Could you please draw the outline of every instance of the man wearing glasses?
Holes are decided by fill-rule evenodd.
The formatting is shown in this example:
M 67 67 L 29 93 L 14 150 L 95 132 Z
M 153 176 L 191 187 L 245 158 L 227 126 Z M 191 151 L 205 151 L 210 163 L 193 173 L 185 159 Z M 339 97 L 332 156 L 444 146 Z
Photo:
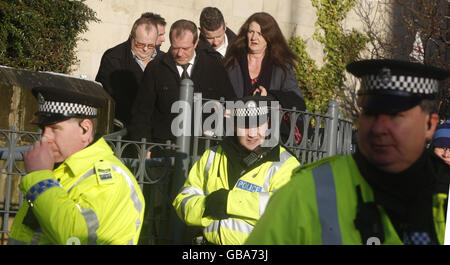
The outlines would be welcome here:
M 182 19 L 172 23 L 169 32 L 170 47 L 167 53 L 163 54 L 159 59 L 151 62 L 145 70 L 144 75 L 133 106 L 132 122 L 128 128 L 131 140 L 140 140 L 145 137 L 149 142 L 164 143 L 168 140 L 174 141 L 176 139 L 171 130 L 172 121 L 178 114 L 171 111 L 172 104 L 180 99 L 180 84 L 183 79 L 191 79 L 194 84 L 194 93 L 202 93 L 203 98 L 219 100 L 222 96 L 227 100 L 236 98 L 224 67 L 214 57 L 203 51 L 197 51 L 198 39 L 198 29 L 194 22 Z M 152 212 L 146 211 L 145 216 L 151 216 L 143 226 L 141 240 L 142 244 L 153 244 L 155 239 L 159 243 L 165 244 L 164 238 L 169 238 L 171 232 L 170 224 L 165 221 L 168 217 L 164 211 Z M 164 202 L 160 194 L 167 195 L 159 192 L 147 193 L 144 186 L 144 195 L 150 197 L 148 209 L 159 209 Z M 163 150 L 159 148 L 153 148 L 151 154 L 152 158 L 174 155 L 175 150 Z M 160 191 L 164 191 L 171 187 L 171 179 L 160 186 Z M 148 227 L 160 227 L 158 235 L 154 234 L 154 229 L 148 231 Z M 146 241 L 147 236 L 151 241 Z M 150 152 L 146 155 L 150 156 Z
M 223 66 L 216 58 L 201 50 L 196 50 L 199 41 L 197 27 L 194 22 L 182 19 L 172 23 L 169 33 L 169 38 L 171 46 L 166 54 L 162 55 L 160 59 L 150 63 L 146 69 L 133 108 L 133 116 L 131 124 L 128 128 L 131 140 L 139 140 L 145 137 L 148 141 L 164 143 L 168 140 L 174 141 L 176 137 L 172 134 L 171 127 L 172 121 L 178 114 L 171 111 L 172 104 L 179 100 L 180 96 L 179 87 L 182 79 L 191 79 L 194 84 L 194 93 L 202 93 L 203 98 L 219 100 L 222 96 L 225 100 L 236 98 L 234 91 Z
M 128 40 L 106 51 L 102 57 L 100 67 L 96 77 L 96 81 L 100 82 L 108 93 L 112 96 L 116 103 L 115 110 L 115 118 L 126 127 L 130 123 L 132 105 L 145 69 L 149 62 L 159 57 L 161 53 L 157 53 L 155 49 L 156 45 L 161 43 L 158 38 L 158 29 L 157 25 L 161 24 L 162 18 L 152 13 L 147 12 L 143 14 L 134 23 Z

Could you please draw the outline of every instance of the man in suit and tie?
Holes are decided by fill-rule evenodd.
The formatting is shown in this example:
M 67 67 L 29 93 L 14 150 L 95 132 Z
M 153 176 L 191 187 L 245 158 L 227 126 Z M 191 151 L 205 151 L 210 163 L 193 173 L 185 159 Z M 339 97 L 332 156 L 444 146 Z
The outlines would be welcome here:
M 171 133 L 171 123 L 178 113 L 171 113 L 171 107 L 173 103 L 179 100 L 179 89 L 181 80 L 185 78 L 191 79 L 194 84 L 194 93 L 202 93 L 202 98 L 214 99 L 219 100 L 222 96 L 226 100 L 230 100 L 235 98 L 235 94 L 224 68 L 213 56 L 201 50 L 196 50 L 199 41 L 198 36 L 197 27 L 194 22 L 182 19 L 177 21 L 171 26 L 169 34 L 171 45 L 168 52 L 161 57 L 159 61 L 152 62 L 147 66 L 134 106 L 131 126 L 129 128 L 132 139 L 139 140 L 145 137 L 148 141 L 164 143 L 168 140 L 175 140 L 175 136 Z

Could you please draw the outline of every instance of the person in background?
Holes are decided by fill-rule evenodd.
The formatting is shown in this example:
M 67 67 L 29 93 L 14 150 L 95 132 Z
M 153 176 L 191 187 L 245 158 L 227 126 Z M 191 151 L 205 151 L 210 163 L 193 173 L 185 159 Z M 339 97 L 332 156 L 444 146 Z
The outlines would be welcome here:
M 193 166 L 185 183 L 173 203 L 179 217 L 189 226 L 198 226 L 203 228 L 203 236 L 207 243 L 224 245 L 243 244 L 264 211 L 270 196 L 290 179 L 293 169 L 300 165 L 297 159 L 276 141 L 274 145 L 266 144 L 266 133 L 269 127 L 269 97 L 255 96 L 249 96 L 242 99 L 243 104 L 231 110 L 231 115 L 234 119 L 234 135 L 226 137 L 220 145 L 205 151 L 201 158 Z
M 153 57 L 157 57 L 156 56 L 161 54 L 161 56 L 164 52 L 160 50 L 162 43 L 166 42 L 165 41 L 165 28 L 167 23 L 166 23 L 165 19 L 158 14 L 152 13 L 146 13 L 148 17 L 152 18 L 155 22 L 157 26 L 158 36 L 156 41 L 156 45 L 155 50 Z
M 223 16 L 221 12 L 218 8 L 214 7 L 205 7 L 202 11 L 200 15 L 200 32 L 198 49 L 202 49 L 214 55 L 221 61 L 224 57 L 230 44 L 236 36 L 234 32 L 227 27 Z
M 447 121 L 437 127 L 436 131 L 434 135 L 430 146 L 434 153 L 438 156 L 446 163 L 450 166 L 450 120 L 447 120 Z
M 272 197 L 265 212 L 248 239 L 247 244 L 314 244 L 318 245 L 363 244 L 444 244 L 445 221 L 450 179 L 450 168 L 440 159 L 425 148 L 426 142 L 432 138 L 438 122 L 437 107 L 438 81 L 449 77 L 449 72 L 427 65 L 402 61 L 386 59 L 382 60 L 366 60 L 354 62 L 347 65 L 347 70 L 362 80 L 357 102 L 361 110 L 358 129 L 358 146 L 355 155 L 337 155 L 296 169 L 291 180 Z
M 139 140 L 145 138 L 149 141 L 160 143 L 164 143 L 168 140 L 174 141 L 175 137 L 171 130 L 171 126 L 173 119 L 178 115 L 171 111 L 172 104 L 180 99 L 180 84 L 182 79 L 191 79 L 194 84 L 194 93 L 202 93 L 203 98 L 218 100 L 223 96 L 227 101 L 236 97 L 232 88 L 226 72 L 222 65 L 212 56 L 202 51 L 195 51 L 199 41 L 197 27 L 194 22 L 182 19 L 172 24 L 169 34 L 170 38 L 171 46 L 168 52 L 161 57 L 159 61 L 150 64 L 145 71 L 141 86 L 138 92 L 134 106 L 132 123 L 129 129 L 132 139 Z
M 141 17 L 134 22 L 128 40 L 108 50 L 103 54 L 98 72 L 96 76 L 95 80 L 101 83 L 105 89 L 115 101 L 115 117 L 119 128 L 128 126 L 131 120 L 131 112 L 133 103 L 145 69 L 148 63 L 158 57 L 155 47 L 156 47 L 158 38 L 157 21 L 153 13 L 147 13 L 141 14 Z
M 19 187 L 25 196 L 25 202 L 15 217 L 8 243 L 12 245 L 37 244 L 84 244 L 94 245 L 107 244 L 138 244 L 145 205 L 142 193 L 133 175 L 114 154 L 104 139 L 96 136 L 96 117 L 98 109 L 105 103 L 105 99 L 86 93 L 54 87 L 36 87 L 31 90 L 38 101 L 38 110 L 34 121 L 43 131 L 41 140 L 35 143 L 24 155 L 24 163 L 27 174 L 22 178 Z
M 225 70 L 221 64 L 214 57 L 203 51 L 195 51 L 198 44 L 198 29 L 194 22 L 186 20 L 178 20 L 171 25 L 169 34 L 171 46 L 166 54 L 162 55 L 158 61 L 151 62 L 146 69 L 134 105 L 131 125 L 128 127 L 131 139 L 139 141 L 144 137 L 149 142 L 165 144 L 168 140 L 174 142 L 176 138 L 172 131 L 172 123 L 178 114 L 171 111 L 172 105 L 180 99 L 180 84 L 183 79 L 192 79 L 194 86 L 194 93 L 202 93 L 203 98 L 218 100 L 222 97 L 229 100 L 235 97 L 233 90 Z M 166 213 L 159 211 L 150 212 L 150 210 L 146 214 L 149 224 L 144 224 L 142 241 L 148 242 L 144 237 L 155 238 L 161 238 L 173 232 L 166 221 L 164 223 Z M 174 178 L 169 177 L 167 182 L 159 183 L 160 192 L 148 192 L 144 186 L 144 192 L 148 202 L 152 205 L 151 209 L 161 209 L 172 201 L 173 193 L 168 191 Z M 158 158 L 176 155 L 176 150 L 172 149 L 168 150 L 157 146 L 147 153 L 146 158 Z M 162 196 L 165 200 L 169 192 L 171 197 L 167 201 L 161 201 Z M 162 228 L 152 229 L 159 224 Z M 160 235 L 155 235 L 154 231 L 158 231 Z M 187 122 L 194 124 L 192 120 Z
M 299 111 L 305 111 L 306 107 L 301 90 L 298 85 L 293 69 L 296 59 L 296 55 L 290 50 L 284 37 L 276 21 L 270 14 L 263 12 L 259 12 L 250 16 L 241 27 L 237 36 L 229 48 L 224 60 L 225 67 L 236 94 L 239 97 L 258 94 L 265 96 L 270 95 L 280 102 L 282 108 L 289 109 L 295 108 Z M 289 118 L 287 114 L 282 117 L 285 121 L 281 123 L 281 133 L 282 139 L 287 139 L 289 132 Z M 299 144 L 301 137 L 301 131 L 302 127 L 296 127 L 296 140 Z

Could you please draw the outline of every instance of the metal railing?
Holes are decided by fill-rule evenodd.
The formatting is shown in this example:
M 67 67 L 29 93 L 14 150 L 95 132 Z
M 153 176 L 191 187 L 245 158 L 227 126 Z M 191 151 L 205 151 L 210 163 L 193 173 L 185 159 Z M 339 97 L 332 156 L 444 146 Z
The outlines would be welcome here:
M 12 218 L 17 212 L 23 201 L 23 197 L 20 193 L 18 186 L 21 176 L 25 175 L 23 168 L 23 155 L 26 150 L 28 150 L 28 146 L 23 144 L 34 142 L 40 138 L 40 132 L 24 132 L 16 131 L 14 127 L 9 130 L 0 130 L 0 144 L 7 147 L 0 150 L 0 230 L 0 244 L 5 243 L 6 237 L 12 223 Z
M 176 143 L 168 142 L 164 144 L 147 142 L 145 138 L 140 141 L 131 141 L 123 139 L 126 129 L 104 136 L 105 140 L 109 143 L 116 156 L 120 158 L 135 176 L 145 196 L 148 213 L 144 219 L 148 228 L 143 229 L 141 235 L 141 244 L 178 244 L 188 242 L 183 236 L 185 227 L 176 215 L 171 204 L 173 197 L 184 182 L 192 165 L 206 149 L 220 142 L 223 137 L 211 136 L 195 136 L 183 135 L 177 138 Z M 326 114 L 304 112 L 293 109 L 279 109 L 280 121 L 285 122 L 289 125 L 287 137 L 280 142 L 295 154 L 302 164 L 307 164 L 335 154 L 351 154 L 352 120 L 343 119 L 338 110 L 338 104 L 331 100 L 328 105 L 328 110 Z M 14 217 L 23 202 L 23 197 L 18 188 L 21 176 L 25 175 L 23 164 L 23 155 L 31 143 L 40 139 L 41 132 L 29 132 L 17 131 L 12 127 L 11 130 L 0 130 L 0 244 L 5 244 Z M 180 100 L 186 102 L 191 108 L 196 100 L 204 100 L 197 95 L 193 96 L 193 85 L 191 80 L 182 80 L 180 88 Z M 147 153 L 157 149 L 165 150 L 169 153 L 177 153 L 174 157 L 169 155 L 158 158 L 146 159 Z M 301 141 L 295 137 L 296 126 L 302 133 Z M 187 116 L 183 120 L 191 120 Z M 182 112 L 180 115 L 190 115 Z

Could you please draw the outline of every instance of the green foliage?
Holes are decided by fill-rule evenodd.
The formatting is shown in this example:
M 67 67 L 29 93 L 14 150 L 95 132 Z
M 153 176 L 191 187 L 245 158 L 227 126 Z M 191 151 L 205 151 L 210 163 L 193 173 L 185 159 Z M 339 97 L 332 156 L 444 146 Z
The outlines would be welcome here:
M 59 0 L 0 0 L 0 51 L 0 65 L 4 65 L 38 71 L 50 71 L 62 73 L 69 73 L 71 66 L 77 63 L 75 51 L 76 45 L 80 39 L 79 35 L 87 30 L 87 23 L 91 21 L 98 22 L 95 12 L 88 7 L 81 1 Z
M 355 6 L 358 0 L 312 0 L 312 4 L 317 10 L 317 20 L 315 24 L 317 27 L 312 37 L 324 46 L 324 65 L 319 69 L 315 62 L 309 55 L 306 50 L 306 44 L 299 36 L 293 36 L 289 41 L 290 48 L 296 53 L 299 58 L 295 71 L 299 84 L 303 89 L 305 99 L 308 109 L 312 112 L 319 112 L 324 113 L 327 108 L 327 102 L 330 100 L 336 100 L 343 103 L 342 98 L 346 96 L 341 91 L 345 81 L 345 66 L 350 62 L 356 59 L 369 40 L 367 36 L 354 30 L 345 33 L 341 23 L 346 17 L 347 13 Z

